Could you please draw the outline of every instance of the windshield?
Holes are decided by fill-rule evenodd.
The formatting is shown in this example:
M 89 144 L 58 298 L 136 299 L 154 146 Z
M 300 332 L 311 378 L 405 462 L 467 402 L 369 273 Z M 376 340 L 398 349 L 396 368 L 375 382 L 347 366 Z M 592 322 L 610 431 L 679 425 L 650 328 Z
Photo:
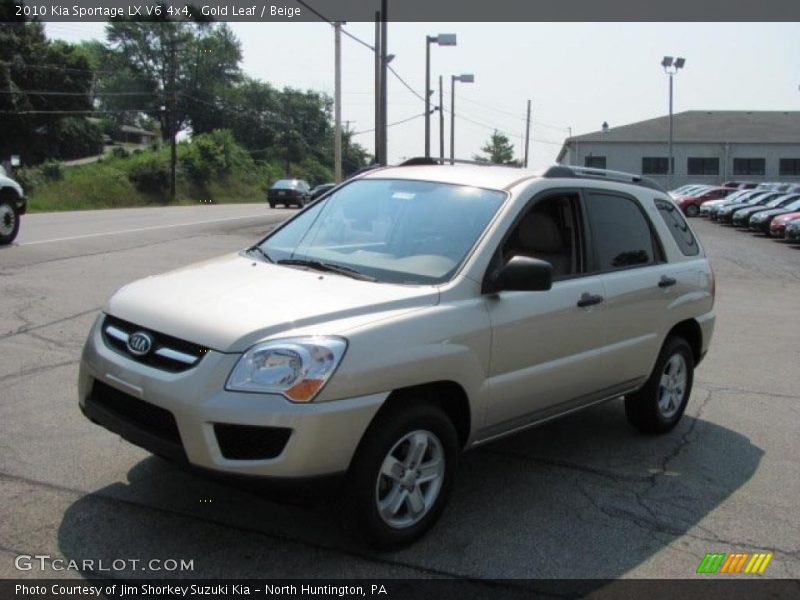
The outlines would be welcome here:
M 299 180 L 291 180 L 285 179 L 287 180 L 278 180 L 272 185 L 272 189 L 296 189 L 299 185 Z
M 274 262 L 289 261 L 311 261 L 344 267 L 383 282 L 407 284 L 439 284 L 451 278 L 505 199 L 506 194 L 502 192 L 449 184 L 408 180 L 368 179 L 354 181 L 313 205 L 263 241 L 259 246 Z

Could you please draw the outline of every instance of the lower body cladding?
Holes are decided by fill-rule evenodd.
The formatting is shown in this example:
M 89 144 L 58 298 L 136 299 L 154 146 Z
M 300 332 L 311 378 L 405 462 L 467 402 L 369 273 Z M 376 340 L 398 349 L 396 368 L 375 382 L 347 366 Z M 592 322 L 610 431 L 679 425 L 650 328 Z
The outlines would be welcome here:
M 79 376 L 79 400 L 82 411 L 88 418 L 133 443 L 159 455 L 205 470 L 232 475 L 263 477 L 289 483 L 345 473 L 365 431 L 389 394 L 383 393 L 321 403 L 291 403 L 280 395 L 233 392 L 224 390 L 225 380 L 240 356 L 209 351 L 196 367 L 181 373 L 171 373 L 139 363 L 109 348 L 103 340 L 98 321 L 84 349 Z

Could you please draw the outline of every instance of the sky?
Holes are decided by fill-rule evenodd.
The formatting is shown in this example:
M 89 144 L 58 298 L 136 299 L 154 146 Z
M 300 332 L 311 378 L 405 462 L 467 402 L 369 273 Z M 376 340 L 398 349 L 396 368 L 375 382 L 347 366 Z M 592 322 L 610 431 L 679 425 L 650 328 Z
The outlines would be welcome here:
M 450 107 L 450 75 L 474 73 L 475 83 L 455 83 L 455 156 L 468 159 L 478 152 L 495 129 L 508 134 L 518 157 L 523 156 L 526 102 L 532 101 L 529 166 L 538 169 L 552 164 L 568 132 L 577 135 L 599 130 L 604 120 L 612 127 L 668 114 L 668 79 L 659 63 L 664 55 L 685 57 L 686 65 L 674 78 L 674 111 L 697 110 L 800 110 L 800 23 L 389 23 L 387 52 L 397 55 L 391 64 L 403 79 L 422 96 L 425 85 L 425 35 L 457 33 L 457 47 L 431 47 L 431 80 L 438 102 L 438 75 L 444 75 L 446 110 Z M 334 92 L 334 37 L 331 25 L 321 23 L 229 23 L 241 42 L 244 73 L 278 86 Z M 342 118 L 354 132 L 368 131 L 374 126 L 374 59 L 371 51 L 343 35 L 342 48 Z M 389 128 L 388 145 L 389 163 L 424 154 L 424 119 L 420 117 Z M 388 122 L 392 123 L 424 113 L 424 103 L 390 74 L 388 85 Z M 103 23 L 46 23 L 48 36 L 69 41 L 104 38 Z M 375 39 L 373 23 L 348 23 L 344 28 L 371 45 Z M 432 154 L 439 154 L 438 114 L 432 116 Z M 353 138 L 373 153 L 374 133 L 367 132 Z M 449 113 L 445 113 L 445 154 L 449 153 Z

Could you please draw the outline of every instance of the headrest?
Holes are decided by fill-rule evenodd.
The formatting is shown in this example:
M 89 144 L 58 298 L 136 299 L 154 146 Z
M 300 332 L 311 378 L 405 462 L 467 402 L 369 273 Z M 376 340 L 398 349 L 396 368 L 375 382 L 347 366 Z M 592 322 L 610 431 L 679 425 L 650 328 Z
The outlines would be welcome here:
M 520 226 L 519 231 L 519 240 L 523 248 L 527 251 L 534 253 L 559 253 L 563 251 L 564 247 L 561 233 L 554 221 L 548 214 L 533 212 L 525 217 Z

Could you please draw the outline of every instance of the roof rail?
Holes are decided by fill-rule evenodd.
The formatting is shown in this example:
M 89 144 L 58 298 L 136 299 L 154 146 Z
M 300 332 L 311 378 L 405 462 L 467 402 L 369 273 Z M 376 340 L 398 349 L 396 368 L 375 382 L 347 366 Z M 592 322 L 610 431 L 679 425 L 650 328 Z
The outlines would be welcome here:
M 544 172 L 543 177 L 548 178 L 572 178 L 576 177 L 581 178 L 614 180 L 633 184 L 662 192 L 666 191 L 659 184 L 652 180 L 638 175 L 625 172 L 594 168 L 571 166 L 556 165 L 549 168 Z
M 501 166 L 515 168 L 522 168 L 518 165 L 510 164 L 498 164 L 487 161 L 460 159 L 450 159 L 446 158 L 442 159 L 435 157 L 412 157 L 398 164 L 397 166 L 428 166 L 454 164 L 466 164 L 484 166 Z

